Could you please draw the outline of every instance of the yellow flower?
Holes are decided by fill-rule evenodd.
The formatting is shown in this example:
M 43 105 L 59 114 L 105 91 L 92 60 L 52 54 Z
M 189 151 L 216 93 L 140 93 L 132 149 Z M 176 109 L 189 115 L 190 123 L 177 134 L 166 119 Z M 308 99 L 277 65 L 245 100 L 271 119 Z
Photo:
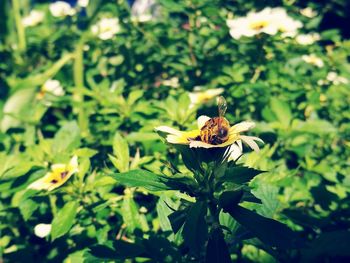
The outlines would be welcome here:
M 156 127 L 156 131 L 162 132 L 167 134 L 166 139 L 168 143 L 175 144 L 189 145 L 190 148 L 216 148 L 229 147 L 228 150 L 231 154 L 234 150 L 236 156 L 238 148 L 242 150 L 242 142 L 246 143 L 249 147 L 256 151 L 259 151 L 259 147 L 256 141 L 263 143 L 263 142 L 259 137 L 240 135 L 241 132 L 247 131 L 255 126 L 254 122 L 249 122 L 245 121 L 234 125 L 229 129 L 229 135 L 227 141 L 223 142 L 224 143 L 214 145 L 197 139 L 195 138 L 200 138 L 200 130 L 204 125 L 210 118 L 207 116 L 200 116 L 197 121 L 198 125 L 198 129 L 189 131 L 180 131 L 170 127 L 166 126 L 162 126 Z M 231 160 L 232 159 L 237 159 L 232 156 Z
M 222 88 L 218 88 L 216 89 L 210 89 L 203 91 L 197 91 L 189 93 L 189 95 L 191 102 L 191 106 L 197 105 L 202 103 L 206 103 L 207 102 L 215 97 L 216 97 L 224 92 L 224 89 Z
M 69 162 L 68 164 L 53 164 L 51 167 L 51 171 L 50 171 L 43 177 L 37 180 L 28 186 L 29 189 L 40 190 L 45 190 L 50 191 L 55 189 L 59 187 L 65 183 L 74 173 L 78 172 L 78 163 L 77 156 L 73 156 Z

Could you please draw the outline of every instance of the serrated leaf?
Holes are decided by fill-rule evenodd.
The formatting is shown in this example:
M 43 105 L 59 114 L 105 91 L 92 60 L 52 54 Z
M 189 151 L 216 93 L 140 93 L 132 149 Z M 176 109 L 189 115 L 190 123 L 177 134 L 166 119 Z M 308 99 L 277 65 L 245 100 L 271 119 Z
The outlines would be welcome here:
M 52 227 L 51 234 L 52 240 L 54 240 L 66 234 L 71 228 L 74 222 L 75 218 L 77 214 L 77 210 L 80 204 L 76 201 L 67 202 L 64 206 L 55 216 L 52 222 Z
M 224 176 L 223 175 L 220 179 L 221 182 L 232 182 L 238 184 L 243 184 L 248 182 L 251 180 L 257 175 L 264 172 L 264 171 L 257 170 L 252 168 L 240 166 L 236 167 L 232 167 L 227 169 Z
M 127 186 L 132 187 L 143 187 L 150 191 L 175 190 L 187 191 L 188 189 L 195 188 L 195 183 L 194 179 L 186 176 L 180 175 L 171 177 L 160 175 L 155 174 L 151 172 L 144 170 L 133 170 L 128 172 L 111 175 L 110 176 L 121 183 Z

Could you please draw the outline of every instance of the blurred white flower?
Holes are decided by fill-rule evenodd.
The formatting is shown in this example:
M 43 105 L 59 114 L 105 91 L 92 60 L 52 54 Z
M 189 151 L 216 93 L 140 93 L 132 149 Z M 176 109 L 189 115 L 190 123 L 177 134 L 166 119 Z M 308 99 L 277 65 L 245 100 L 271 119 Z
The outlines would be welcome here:
M 322 59 L 318 57 L 314 54 L 309 54 L 311 55 L 303 55 L 302 58 L 306 63 L 316 66 L 320 68 L 324 66 L 324 63 Z
M 163 80 L 162 83 L 165 86 L 169 86 L 173 88 L 175 88 L 179 87 L 179 79 L 177 77 L 173 77 L 167 80 Z
M 103 40 L 107 40 L 112 38 L 118 33 L 122 30 L 121 29 L 119 22 L 119 19 L 115 18 L 102 18 L 101 20 L 94 25 L 93 25 L 91 29 L 93 34 L 98 36 L 99 38 Z
M 329 72 L 326 78 L 328 81 L 333 83 L 334 85 L 347 84 L 349 83 L 348 79 L 344 77 L 340 76 L 335 72 Z
M 312 18 L 318 15 L 318 13 L 316 11 L 309 7 L 303 9 L 301 9 L 300 12 L 303 16 L 310 18 Z
M 43 238 L 49 235 L 51 231 L 51 224 L 46 224 L 42 223 L 37 225 L 34 227 L 34 234 L 39 237 L 42 238 Z
M 53 17 L 65 17 L 69 15 L 70 16 L 74 15 L 76 12 L 76 10 L 70 6 L 71 5 L 67 3 L 62 1 L 57 1 L 49 5 L 49 9 Z
M 283 37 L 294 36 L 296 33 L 298 28 L 302 27 L 302 23 L 289 17 L 284 9 L 280 8 L 266 8 L 258 12 L 252 12 L 248 13 L 246 17 L 241 17 L 227 20 L 227 24 L 230 29 L 230 33 L 233 38 L 238 39 L 243 36 L 250 37 L 263 33 L 271 35 L 275 35 L 276 33 L 281 32 Z
M 31 10 L 28 16 L 27 16 L 22 19 L 22 23 L 24 27 L 30 27 L 38 25 L 39 23 L 43 21 L 44 17 L 44 12 L 36 10 Z
M 281 8 L 273 8 L 271 14 L 271 18 L 278 29 L 282 34 L 283 37 L 293 37 L 297 34 L 297 30 L 302 27 L 302 23 L 301 22 L 290 17 L 288 15 L 285 9 Z
M 78 0 L 77 4 L 78 6 L 86 8 L 88 6 L 89 2 L 89 0 Z
M 43 93 L 47 93 L 47 92 L 52 94 L 56 96 L 62 96 L 66 93 L 65 92 L 63 88 L 58 80 L 50 79 L 46 81 L 42 87 L 41 90 Z
M 155 18 L 156 15 L 159 9 L 159 7 L 156 2 L 155 0 L 136 0 L 132 6 L 131 11 L 131 18 L 133 21 L 137 21 L 142 23 L 150 21 Z
M 219 88 L 215 89 L 210 89 L 203 91 L 190 92 L 189 95 L 191 102 L 191 106 L 189 107 L 193 107 L 195 105 L 206 103 L 212 99 L 216 97 L 224 92 L 224 89 L 222 88 Z
M 311 33 L 309 34 L 303 34 L 297 35 L 295 39 L 298 44 L 303 45 L 310 45 L 319 40 L 320 40 L 320 35 L 317 33 Z

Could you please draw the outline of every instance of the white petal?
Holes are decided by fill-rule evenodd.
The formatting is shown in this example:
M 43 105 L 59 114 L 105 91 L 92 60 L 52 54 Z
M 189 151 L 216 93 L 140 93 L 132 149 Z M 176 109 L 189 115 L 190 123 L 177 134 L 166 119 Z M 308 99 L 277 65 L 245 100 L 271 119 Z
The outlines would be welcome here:
M 229 155 L 230 153 L 229 160 L 231 160 L 236 161 L 242 154 L 242 148 L 236 144 L 232 144 L 229 149 Z
M 255 123 L 253 122 L 244 121 L 244 122 L 239 123 L 231 127 L 231 131 L 234 131 L 232 132 L 238 133 L 249 130 L 250 129 L 255 127 Z
M 244 142 L 252 149 L 257 152 L 260 150 L 258 145 L 255 141 L 255 140 L 263 143 L 263 142 L 260 138 L 252 136 L 247 136 L 241 135 L 240 137 L 242 140 Z
M 200 141 L 190 141 L 190 145 L 189 143 L 190 148 L 214 148 L 217 146 L 213 145 Z
M 39 224 L 34 227 L 34 231 L 35 235 L 41 238 L 43 238 L 49 235 L 51 231 L 51 224 L 46 224 L 42 223 L 40 224 Z
M 210 118 L 210 117 L 203 115 L 201 115 L 197 120 L 198 129 L 201 129 Z
M 78 158 L 75 154 L 71 159 L 69 163 L 70 167 L 71 165 L 72 171 L 70 172 L 74 173 L 78 171 Z
M 181 136 L 182 132 L 171 127 L 167 126 L 159 126 L 154 129 L 157 131 L 163 132 L 179 136 Z

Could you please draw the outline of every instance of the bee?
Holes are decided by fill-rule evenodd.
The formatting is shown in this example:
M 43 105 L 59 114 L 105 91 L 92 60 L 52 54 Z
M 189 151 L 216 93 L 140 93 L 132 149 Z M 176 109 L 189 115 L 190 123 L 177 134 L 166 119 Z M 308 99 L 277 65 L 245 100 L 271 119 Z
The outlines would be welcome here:
M 210 143 L 208 144 L 216 145 L 221 144 L 227 141 L 229 137 L 229 133 L 230 125 L 228 121 L 224 116 L 225 113 L 227 108 L 227 104 L 225 99 L 221 95 L 218 99 L 218 109 L 219 117 L 210 118 L 209 120 L 205 122 L 204 126 L 201 128 L 200 133 L 199 139 L 203 142 Z

